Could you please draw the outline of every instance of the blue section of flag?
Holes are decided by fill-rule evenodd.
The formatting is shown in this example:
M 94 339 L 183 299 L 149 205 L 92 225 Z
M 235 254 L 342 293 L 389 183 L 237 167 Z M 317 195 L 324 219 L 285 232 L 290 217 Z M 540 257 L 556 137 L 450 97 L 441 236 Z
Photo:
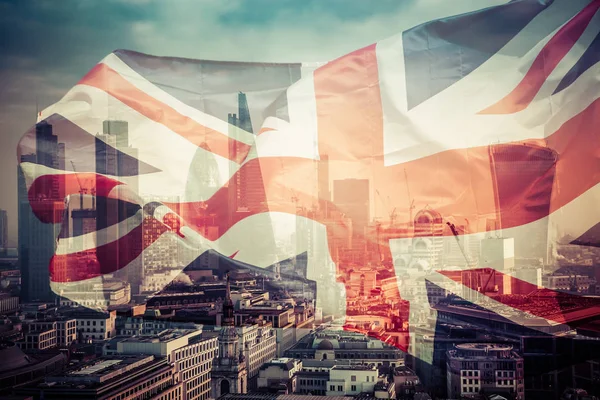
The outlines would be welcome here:
M 554 93 L 555 94 L 563 90 L 569 86 L 581 75 L 594 65 L 600 62 L 600 34 L 593 41 L 578 61 L 563 78 L 556 89 Z
M 500 50 L 536 16 L 550 5 L 552 1 L 515 0 L 507 4 L 453 17 L 428 22 L 404 32 L 403 38 L 408 109 L 413 108 L 462 79 Z

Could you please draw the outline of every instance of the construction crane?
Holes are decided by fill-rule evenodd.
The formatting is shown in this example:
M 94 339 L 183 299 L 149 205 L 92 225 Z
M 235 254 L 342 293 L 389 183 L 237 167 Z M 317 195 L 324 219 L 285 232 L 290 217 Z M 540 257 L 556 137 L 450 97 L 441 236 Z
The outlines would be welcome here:
M 390 227 L 391 229 L 394 225 L 397 215 L 396 211 L 396 207 L 394 207 L 392 211 L 391 211 L 389 216 L 390 220 Z
M 83 194 L 86 193 L 87 193 L 87 189 L 84 188 L 78 175 L 76 169 L 74 162 L 71 159 L 70 163 L 71 161 L 72 168 L 75 173 L 76 177 L 80 190 L 79 189 L 80 197 L 80 209 L 83 210 Z
M 405 180 L 407 192 L 409 207 L 409 226 L 413 226 L 414 223 L 413 218 L 413 210 L 415 207 L 415 203 L 414 199 L 411 199 L 408 181 L 407 173 L 406 168 L 404 168 Z

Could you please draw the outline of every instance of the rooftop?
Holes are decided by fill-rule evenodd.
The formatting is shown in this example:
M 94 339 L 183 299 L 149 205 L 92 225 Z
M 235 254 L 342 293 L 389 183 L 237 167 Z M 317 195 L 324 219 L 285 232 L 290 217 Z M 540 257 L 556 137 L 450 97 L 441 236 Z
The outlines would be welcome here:
M 46 377 L 46 381 L 45 385 L 55 385 L 59 383 L 73 383 L 89 385 L 101 384 L 111 379 L 124 374 L 142 366 L 146 365 L 155 361 L 155 357 L 146 355 L 134 355 L 124 356 L 116 356 L 102 357 L 74 368 L 66 371 L 58 375 Z
M 195 333 L 199 335 L 203 334 L 201 330 L 185 329 L 170 329 L 162 331 L 158 334 L 148 335 L 140 335 L 126 338 L 120 341 L 122 342 L 147 343 L 167 343 Z
M 271 366 L 276 366 L 282 368 L 287 371 L 292 370 L 298 362 L 299 364 L 300 362 L 301 361 L 291 358 L 275 358 L 277 359 L 272 359 L 272 360 L 263 364 L 260 369 L 265 370 Z
M 472 350 L 485 352 L 492 351 L 509 351 L 513 349 L 512 345 L 501 344 L 485 343 L 466 343 L 462 344 L 455 345 L 456 349 L 463 350 Z
M 374 364 L 366 365 L 361 364 L 358 364 L 354 365 L 336 365 L 331 369 L 336 370 L 358 370 L 367 371 L 369 370 L 376 371 L 376 368 Z

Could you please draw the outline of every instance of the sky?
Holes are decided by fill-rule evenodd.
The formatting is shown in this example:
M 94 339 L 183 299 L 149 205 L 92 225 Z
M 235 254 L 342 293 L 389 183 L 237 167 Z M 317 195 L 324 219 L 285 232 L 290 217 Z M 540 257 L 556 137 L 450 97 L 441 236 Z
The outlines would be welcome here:
M 8 210 L 9 228 L 9 246 L 17 246 L 17 164 L 16 150 L 20 137 L 35 124 L 36 108 L 42 109 L 56 102 L 101 59 L 116 49 L 127 49 L 160 56 L 171 56 L 215 60 L 265 62 L 319 62 L 328 61 L 427 21 L 503 3 L 507 0 L 190 0 L 0 0 L 0 209 Z

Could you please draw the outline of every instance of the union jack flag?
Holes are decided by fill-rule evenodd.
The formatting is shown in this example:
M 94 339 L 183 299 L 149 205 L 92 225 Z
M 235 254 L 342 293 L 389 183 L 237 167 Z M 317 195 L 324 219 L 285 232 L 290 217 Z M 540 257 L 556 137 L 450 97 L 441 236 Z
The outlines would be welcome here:
M 545 326 L 570 325 L 572 312 L 585 308 L 595 312 L 599 302 L 583 295 L 544 288 L 537 272 L 527 273 L 515 267 L 515 258 L 543 259 L 539 269 L 556 261 L 559 245 L 600 246 L 598 131 L 599 122 L 600 0 L 552 1 L 515 0 L 500 6 L 429 22 L 324 64 L 274 64 L 221 62 L 150 56 L 120 49 L 107 56 L 58 102 L 39 113 L 37 126 L 23 137 L 18 150 L 32 212 L 45 224 L 62 224 L 49 270 L 53 290 L 66 296 L 79 284 L 105 284 L 120 274 L 135 283 L 154 263 L 170 263 L 181 270 L 209 250 L 248 266 L 272 270 L 273 265 L 306 253 L 306 265 L 292 277 L 316 283 L 317 305 L 328 313 L 344 317 L 345 328 L 371 334 L 410 351 L 412 330 L 436 314 L 433 297 L 454 293 L 518 323 L 534 317 L 545 321 Z M 167 247 L 173 251 L 171 261 L 156 261 Z

